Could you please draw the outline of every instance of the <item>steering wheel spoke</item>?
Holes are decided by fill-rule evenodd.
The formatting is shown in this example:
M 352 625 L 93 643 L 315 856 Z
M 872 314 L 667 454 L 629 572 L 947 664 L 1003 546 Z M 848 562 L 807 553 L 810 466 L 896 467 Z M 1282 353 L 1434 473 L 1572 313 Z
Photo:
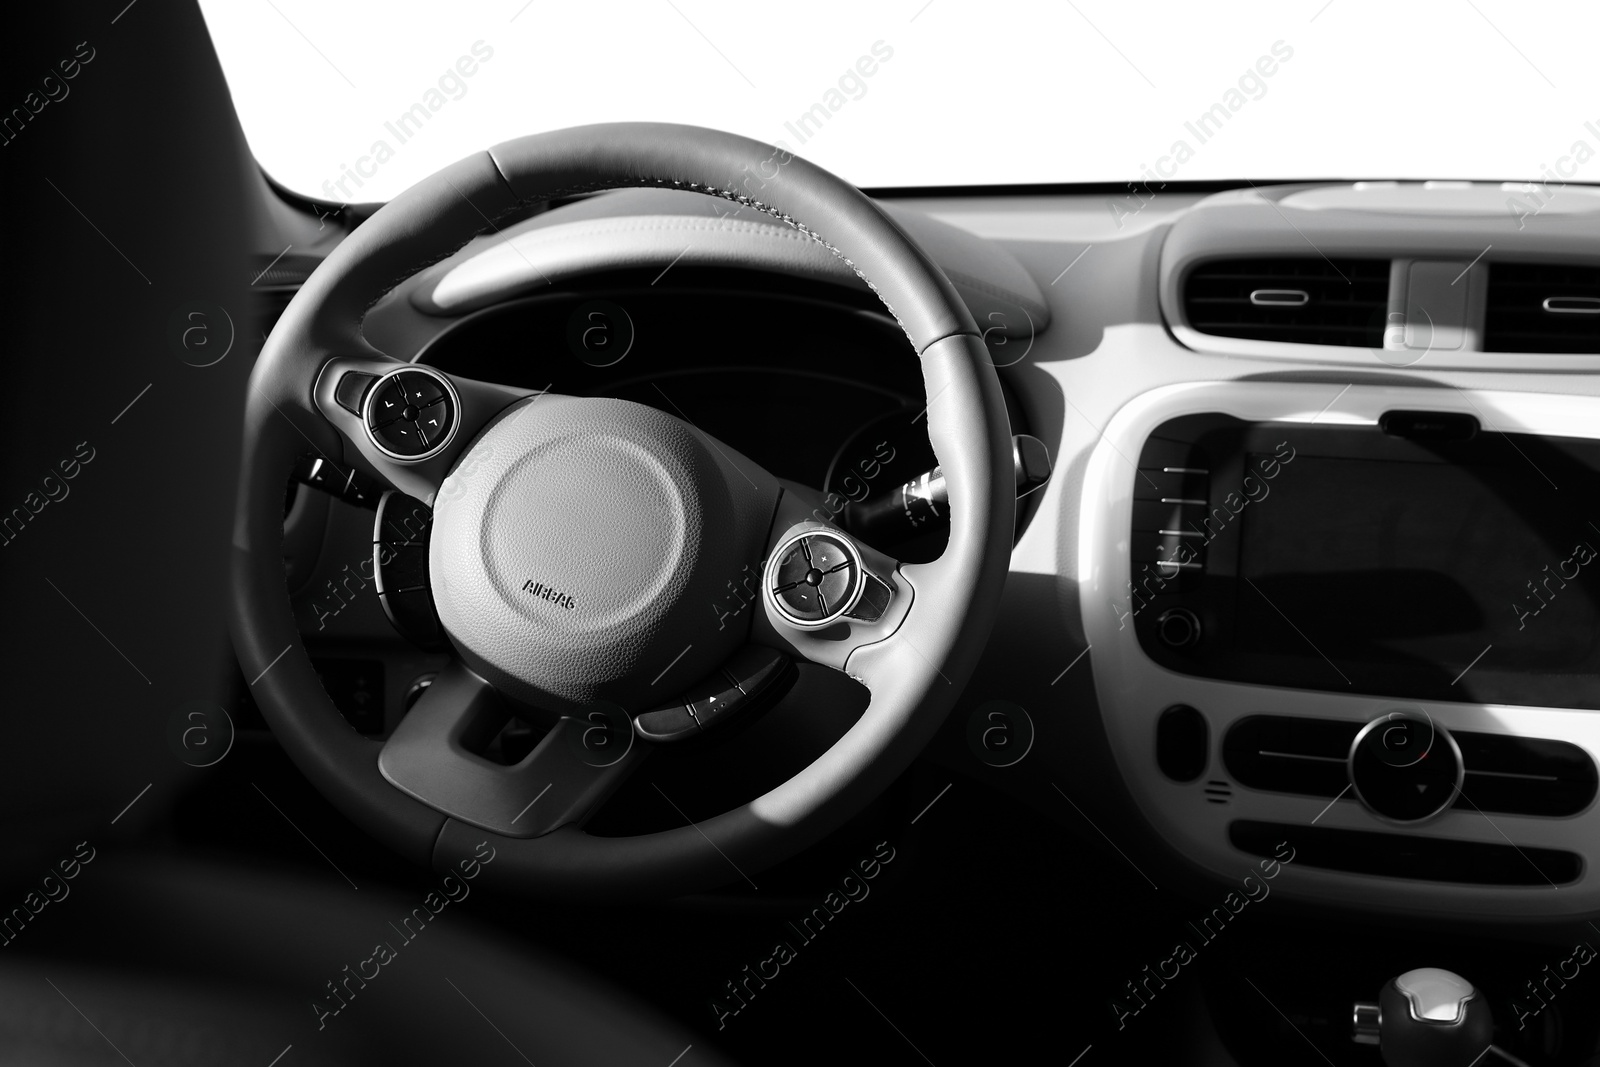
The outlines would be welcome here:
M 458 820 L 511 838 L 539 837 L 562 826 L 582 823 L 643 759 L 644 746 L 635 746 L 628 718 L 620 709 L 599 705 L 559 718 L 529 754 L 513 765 L 497 764 L 479 753 L 510 719 L 513 707 L 492 686 L 457 661 L 440 673 L 405 717 L 379 753 L 379 770 L 392 785 L 423 803 Z
M 312 395 L 318 412 L 393 487 L 431 506 L 444 479 L 481 432 L 517 402 L 540 393 L 451 375 L 424 365 L 369 358 L 336 357 L 325 363 Z

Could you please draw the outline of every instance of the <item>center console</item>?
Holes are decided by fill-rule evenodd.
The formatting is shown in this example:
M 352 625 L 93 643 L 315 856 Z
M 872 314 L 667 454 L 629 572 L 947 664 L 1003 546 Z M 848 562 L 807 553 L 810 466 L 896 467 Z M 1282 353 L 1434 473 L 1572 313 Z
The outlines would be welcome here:
M 1114 417 L 1088 466 L 1079 546 L 1084 626 L 1093 653 L 1097 693 L 1120 768 L 1145 815 L 1182 852 L 1221 875 L 1234 874 L 1287 839 L 1297 848 L 1292 882 L 1311 897 L 1531 917 L 1600 910 L 1596 755 L 1600 753 L 1600 574 L 1600 461 L 1600 402 L 1582 397 L 1391 386 L 1236 381 L 1175 385 L 1139 396 Z

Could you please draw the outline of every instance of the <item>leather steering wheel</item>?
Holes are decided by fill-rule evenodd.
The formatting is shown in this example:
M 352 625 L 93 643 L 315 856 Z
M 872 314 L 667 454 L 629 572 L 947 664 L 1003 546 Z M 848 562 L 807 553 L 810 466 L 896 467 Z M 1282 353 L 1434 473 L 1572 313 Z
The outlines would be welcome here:
M 970 676 L 997 612 L 1011 546 L 1015 503 L 1009 427 L 998 380 L 973 319 L 939 268 L 858 189 L 804 160 L 753 140 L 692 126 L 612 123 L 517 138 L 459 161 L 401 194 L 353 231 L 311 275 L 272 330 L 250 377 L 234 532 L 231 629 L 244 674 L 269 726 L 310 781 L 359 826 L 404 855 L 442 870 L 494 848 L 484 880 L 518 892 L 614 899 L 702 891 L 784 859 L 834 829 L 894 781 L 931 737 Z M 950 534 L 944 554 L 931 564 L 901 564 L 810 518 L 806 496 L 672 414 L 614 399 L 536 393 L 439 373 L 388 357 L 363 339 L 363 315 L 398 283 L 538 203 L 577 193 L 632 186 L 660 186 L 718 196 L 776 217 L 837 254 L 871 286 L 903 329 L 924 372 L 929 436 L 949 489 Z M 282 496 L 295 461 L 308 452 L 369 473 L 434 509 L 427 583 L 455 656 L 386 742 L 356 734 L 326 696 L 296 630 L 284 581 Z M 659 742 L 645 725 L 653 708 L 681 708 L 696 683 L 738 663 L 770 666 L 773 650 L 845 671 L 871 692 L 866 711 L 824 754 L 780 786 L 720 816 L 659 833 L 605 838 L 583 832 L 582 821 Z M 504 721 L 507 710 L 549 729 L 534 751 L 513 767 L 471 753 L 470 740 Z M 415 390 L 440 394 L 428 440 L 409 443 L 374 427 L 387 403 L 420 403 Z M 765 576 L 763 601 L 728 624 L 710 607 L 746 566 Z

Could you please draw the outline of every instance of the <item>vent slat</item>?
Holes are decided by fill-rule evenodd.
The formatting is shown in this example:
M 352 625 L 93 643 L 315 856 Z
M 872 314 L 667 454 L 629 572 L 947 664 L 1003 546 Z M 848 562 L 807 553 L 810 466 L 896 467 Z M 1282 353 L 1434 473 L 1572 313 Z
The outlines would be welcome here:
M 1600 297 L 1600 268 L 1569 265 L 1495 262 L 1490 264 L 1485 316 L 1484 351 L 1577 354 L 1600 354 L 1600 315 L 1546 312 L 1544 302 L 1547 298 Z
M 1325 259 L 1318 256 L 1221 260 L 1199 265 L 1187 277 L 1183 300 L 1188 324 L 1199 333 L 1256 340 L 1355 347 L 1381 347 L 1387 312 L 1390 267 L 1387 260 Z M 1305 292 L 1309 299 L 1297 305 L 1252 302 L 1252 291 L 1287 288 Z

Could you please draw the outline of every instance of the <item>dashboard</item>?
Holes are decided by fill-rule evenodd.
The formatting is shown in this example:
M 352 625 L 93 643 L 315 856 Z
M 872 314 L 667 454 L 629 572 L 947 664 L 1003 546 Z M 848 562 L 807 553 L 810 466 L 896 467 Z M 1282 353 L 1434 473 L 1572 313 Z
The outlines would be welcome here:
M 1224 881 L 1293 845 L 1277 889 L 1288 897 L 1361 911 L 1517 922 L 1600 914 L 1596 757 L 1600 757 L 1600 599 L 1589 571 L 1600 547 L 1600 389 L 1600 211 L 1508 214 L 1503 187 L 1457 183 L 1324 184 L 1152 195 L 1133 215 L 1094 195 L 896 198 L 885 205 L 940 263 L 974 312 L 1005 387 L 1013 432 L 1042 440 L 1055 472 L 1023 499 L 1003 618 L 976 677 L 930 754 L 1069 822 L 1083 818 L 1120 853 Z M 403 284 L 368 313 L 366 333 L 379 348 L 458 375 L 579 395 L 614 395 L 673 412 L 789 481 L 823 490 L 838 522 L 897 492 L 902 512 L 934 469 L 919 375 L 894 324 L 856 279 L 809 242 L 684 194 L 632 190 L 574 200 L 474 244 Z M 425 647 L 382 656 L 383 618 L 371 609 L 328 611 L 347 565 L 372 553 L 374 503 L 346 485 L 344 495 L 295 493 L 286 520 L 289 578 L 300 622 L 330 688 L 367 693 L 365 731 L 391 731 L 434 667 Z M 887 527 L 873 547 L 910 561 L 939 554 L 938 522 Z

